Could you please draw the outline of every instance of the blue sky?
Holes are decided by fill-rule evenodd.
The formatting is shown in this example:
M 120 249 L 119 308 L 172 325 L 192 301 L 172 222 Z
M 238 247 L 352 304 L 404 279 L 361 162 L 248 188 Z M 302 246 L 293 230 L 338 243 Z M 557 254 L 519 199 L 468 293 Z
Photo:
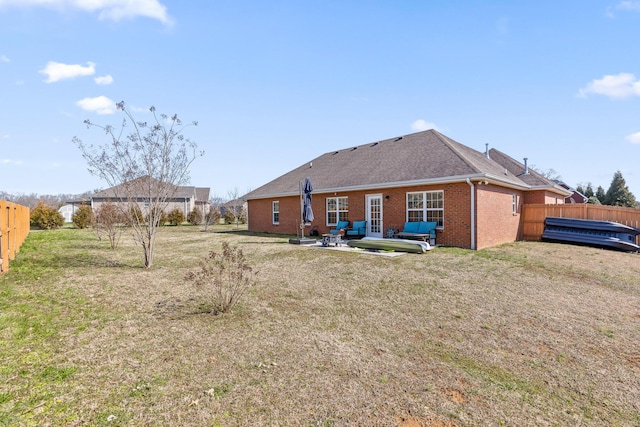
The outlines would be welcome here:
M 107 186 L 90 174 L 72 138 L 76 135 L 88 143 L 104 144 L 105 136 L 97 129 L 87 130 L 82 120 L 118 125 L 123 116 L 115 110 L 115 102 L 125 101 L 139 120 L 149 120 L 147 107 L 200 124 L 185 133 L 206 153 L 191 168 L 192 185 L 212 187 L 212 194 L 225 197 L 236 188 L 241 195 L 324 153 L 431 128 L 482 152 L 486 143 L 520 161 L 525 157 L 539 170 L 555 170 L 570 186 L 588 182 L 608 188 L 614 173 L 620 169 L 632 193 L 640 197 L 640 56 L 635 49 L 640 38 L 640 1 L 463 1 L 451 2 L 380 0 L 304 2 L 288 0 L 257 1 L 99 0 L 0 0 L 0 189 L 11 193 L 74 194 Z

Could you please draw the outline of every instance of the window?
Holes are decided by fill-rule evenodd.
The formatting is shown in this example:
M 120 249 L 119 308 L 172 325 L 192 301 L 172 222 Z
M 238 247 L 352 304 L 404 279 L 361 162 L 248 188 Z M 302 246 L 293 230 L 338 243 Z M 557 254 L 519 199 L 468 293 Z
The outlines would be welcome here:
M 407 221 L 423 221 L 436 222 L 439 228 L 443 228 L 444 208 L 444 191 L 427 191 L 425 192 L 415 192 L 407 193 Z
M 326 208 L 327 216 L 327 225 L 336 225 L 338 221 L 347 221 L 348 217 L 348 197 L 334 197 L 330 198 L 326 199 L 327 210 Z
M 275 224 L 279 224 L 279 201 L 273 201 L 272 204 L 272 223 Z
M 516 215 L 517 213 L 517 205 L 518 207 L 517 200 L 517 195 L 513 194 L 515 195 L 512 195 L 512 211 L 513 215 Z

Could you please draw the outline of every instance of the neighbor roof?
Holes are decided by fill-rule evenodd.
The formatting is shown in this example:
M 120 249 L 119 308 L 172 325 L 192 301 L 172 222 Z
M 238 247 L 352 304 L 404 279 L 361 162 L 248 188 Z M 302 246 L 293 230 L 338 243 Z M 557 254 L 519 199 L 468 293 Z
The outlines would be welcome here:
M 100 191 L 94 194 L 93 198 L 109 198 L 122 197 L 127 195 L 143 197 L 148 194 L 150 186 L 170 192 L 174 192 L 173 198 L 194 198 L 199 201 L 208 201 L 209 193 L 210 189 L 191 186 L 174 186 L 170 184 L 165 187 L 156 179 L 148 176 L 144 176 L 134 180 Z M 128 194 L 129 190 L 138 194 Z
M 459 143 L 434 130 L 420 132 L 326 153 L 256 189 L 245 195 L 244 199 L 255 199 L 299 194 L 299 182 L 309 177 L 316 193 L 379 188 L 464 181 L 468 178 L 476 180 L 483 179 L 522 189 L 530 189 L 533 184 L 516 175 L 524 171 L 524 164 L 517 170 L 511 165 L 507 167 L 482 153 Z M 562 192 L 554 183 L 540 176 L 545 182 L 535 183 L 536 187 L 543 185 Z M 506 163 L 519 163 L 500 152 L 500 158 Z

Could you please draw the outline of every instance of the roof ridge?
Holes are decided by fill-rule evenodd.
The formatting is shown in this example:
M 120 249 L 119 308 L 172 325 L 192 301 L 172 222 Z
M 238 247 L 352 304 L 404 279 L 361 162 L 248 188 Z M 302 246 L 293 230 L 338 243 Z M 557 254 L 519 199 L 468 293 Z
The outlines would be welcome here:
M 459 149 L 456 145 L 462 146 L 463 145 L 454 140 L 442 134 L 434 129 L 430 130 L 448 147 L 457 155 L 460 160 L 461 160 L 471 168 L 475 170 L 476 173 L 482 173 L 483 171 L 470 159 Z M 473 150 L 469 146 L 468 149 Z

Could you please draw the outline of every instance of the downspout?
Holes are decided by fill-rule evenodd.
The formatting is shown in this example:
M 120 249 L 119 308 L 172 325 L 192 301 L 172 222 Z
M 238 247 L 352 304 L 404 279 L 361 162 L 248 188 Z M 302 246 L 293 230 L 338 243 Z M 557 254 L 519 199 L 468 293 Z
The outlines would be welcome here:
M 475 240 L 475 186 L 468 177 L 466 180 L 467 184 L 469 184 L 471 192 L 471 207 L 470 211 L 471 215 L 471 249 L 474 250 L 476 249 Z

